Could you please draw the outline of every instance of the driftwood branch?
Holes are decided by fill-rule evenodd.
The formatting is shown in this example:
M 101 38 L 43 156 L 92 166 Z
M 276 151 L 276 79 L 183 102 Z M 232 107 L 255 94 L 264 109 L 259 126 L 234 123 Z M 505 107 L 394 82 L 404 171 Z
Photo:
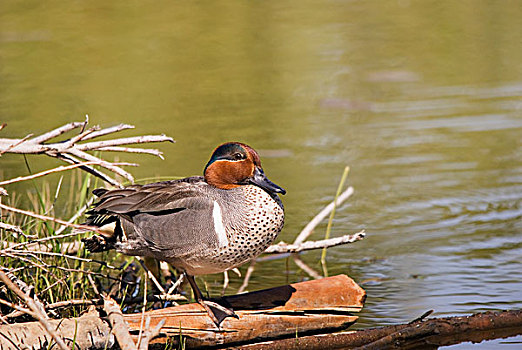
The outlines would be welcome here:
M 174 142 L 173 138 L 162 135 L 149 135 L 114 139 L 101 141 L 85 142 L 94 138 L 133 128 L 133 126 L 126 124 L 120 124 L 112 127 L 101 129 L 98 125 L 86 130 L 88 118 L 83 122 L 70 123 L 35 137 L 29 135 L 21 139 L 0 138 L 0 155 L 4 153 L 37 154 L 45 154 L 73 164 L 78 164 L 88 162 L 94 163 L 133 182 L 133 176 L 119 166 L 122 165 L 133 165 L 128 163 L 124 164 L 111 163 L 85 152 L 90 151 L 113 151 L 139 153 L 155 155 L 162 158 L 162 153 L 158 150 L 152 149 L 120 147 L 124 145 L 167 141 Z M 122 183 L 87 164 L 82 164 L 81 168 L 117 187 L 122 187 Z M 80 129 L 79 133 L 64 141 L 50 143 L 49 141 L 75 129 Z
M 121 310 L 116 302 L 110 298 L 105 298 L 104 303 L 104 310 L 106 314 L 112 329 L 112 333 L 114 334 L 119 345 L 122 350 L 136 350 L 136 346 L 133 341 L 129 331 L 128 325 L 126 324 Z
M 354 191 L 352 186 L 350 186 L 342 193 L 338 197 L 336 201 L 333 201 L 329 204 L 310 221 L 303 229 L 297 237 L 294 242 L 294 244 L 299 244 L 303 242 L 308 238 L 315 228 L 318 225 L 326 218 L 335 207 L 338 207 L 352 195 Z
M 242 293 L 245 292 L 248 285 L 250 279 L 255 269 L 256 261 L 256 259 L 253 259 L 247 269 L 243 282 L 238 291 L 238 293 Z
M 329 334 L 302 336 L 232 347 L 227 349 L 244 350 L 262 350 L 275 349 L 290 350 L 307 349 L 311 350 L 318 349 L 356 349 L 360 350 L 381 349 L 437 349 L 441 346 L 445 346 L 467 341 L 480 342 L 484 340 L 508 337 L 522 334 L 522 310 L 513 310 L 509 311 L 480 313 L 469 316 L 462 316 L 429 319 L 425 321 L 362 330 Z
M 334 238 L 327 239 L 323 240 L 313 241 L 307 241 L 297 244 L 289 244 L 284 242 L 280 242 L 276 245 L 272 245 L 265 250 L 264 253 L 273 253 L 277 254 L 282 253 L 296 253 L 307 250 L 322 249 L 355 242 L 361 240 L 365 237 L 365 233 L 363 229 L 362 231 L 351 235 L 346 235 Z

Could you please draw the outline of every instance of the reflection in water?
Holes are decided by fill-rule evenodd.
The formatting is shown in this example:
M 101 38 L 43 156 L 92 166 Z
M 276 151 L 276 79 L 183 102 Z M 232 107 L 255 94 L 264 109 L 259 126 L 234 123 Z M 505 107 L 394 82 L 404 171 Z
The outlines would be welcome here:
M 160 145 L 166 156 L 165 162 L 143 158 L 121 157 L 144 165 L 133 172 L 137 177 L 199 175 L 213 145 L 230 140 L 244 141 L 265 151 L 264 167 L 271 178 L 289 191 L 284 199 L 288 220 L 281 238 L 290 242 L 310 218 L 332 199 L 344 165 L 351 165 L 350 183 L 357 192 L 338 212 L 332 234 L 339 235 L 365 228 L 369 234 L 365 240 L 349 246 L 334 248 L 327 253 L 330 273 L 346 273 L 364 283 L 369 298 L 358 325 L 364 327 L 408 321 L 433 308 L 436 316 L 522 307 L 520 272 L 522 268 L 522 116 L 522 48 L 519 35 L 522 24 L 522 8 L 515 2 L 465 1 L 340 1 L 323 3 L 303 2 L 298 6 L 285 2 L 236 3 L 158 2 L 153 5 L 95 2 L 47 2 L 30 8 L 20 3 L 0 3 L 0 114 L 9 126 L 1 132 L 6 137 L 23 137 L 29 132 L 41 132 L 71 120 L 82 120 L 86 112 L 94 122 L 105 126 L 123 121 L 137 125 L 136 134 L 165 132 L 179 141 L 174 145 Z M 307 276 L 292 263 L 277 260 L 258 264 L 250 289 L 274 286 Z M 4 177 L 25 173 L 23 163 L 7 155 L 0 160 Z M 302 254 L 303 261 L 318 268 L 319 252 Z M 49 168 L 49 164 L 30 157 L 34 170 Z M 324 231 L 320 227 L 313 238 L 321 238 Z M 231 287 L 236 288 L 241 284 L 236 278 Z M 288 275 L 280 274 L 288 264 Z

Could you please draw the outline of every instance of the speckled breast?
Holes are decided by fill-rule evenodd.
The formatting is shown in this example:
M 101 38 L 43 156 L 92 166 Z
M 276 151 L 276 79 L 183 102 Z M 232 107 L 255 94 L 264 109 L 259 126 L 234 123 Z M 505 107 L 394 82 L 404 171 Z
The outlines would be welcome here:
M 284 221 L 284 211 L 282 203 L 278 197 L 273 198 L 264 190 L 256 186 L 248 185 L 235 189 L 241 200 L 234 196 L 234 200 L 223 200 L 217 201 L 220 206 L 226 240 L 221 238 L 219 248 L 209 252 L 203 256 L 199 256 L 198 261 L 188 262 L 191 266 L 187 268 L 187 273 L 197 275 L 221 272 L 241 265 L 251 260 L 261 254 L 275 239 L 283 227 Z

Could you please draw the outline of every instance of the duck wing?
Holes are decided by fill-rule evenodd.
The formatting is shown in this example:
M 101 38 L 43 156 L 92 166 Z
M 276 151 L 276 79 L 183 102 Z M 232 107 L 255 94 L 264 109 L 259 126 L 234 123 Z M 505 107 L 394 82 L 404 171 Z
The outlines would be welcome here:
M 184 209 L 191 204 L 192 200 L 201 196 L 205 197 L 204 192 L 210 186 L 200 177 L 191 177 L 186 179 L 160 182 L 143 185 L 134 185 L 121 189 L 110 190 L 100 189 L 94 190 L 93 193 L 99 197 L 98 202 L 94 204 L 93 208 L 88 212 L 89 216 L 112 214 L 127 216 L 129 218 L 139 213 L 150 213 Z
M 114 233 L 110 238 L 116 242 L 121 242 L 122 252 L 133 255 L 152 255 L 163 260 L 217 247 L 218 239 L 214 229 L 212 217 L 214 201 L 208 195 L 209 186 L 200 176 L 185 179 L 161 182 L 145 185 L 135 185 L 120 189 L 108 191 L 98 190 L 99 200 L 88 213 L 87 224 L 94 225 L 102 227 L 116 221 Z

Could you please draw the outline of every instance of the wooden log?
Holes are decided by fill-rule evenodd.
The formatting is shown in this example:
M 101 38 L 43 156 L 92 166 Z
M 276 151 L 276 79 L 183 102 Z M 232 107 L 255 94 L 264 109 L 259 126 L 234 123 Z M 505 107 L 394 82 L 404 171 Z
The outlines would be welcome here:
M 216 301 L 231 306 L 240 319 L 226 318 L 217 329 L 200 304 L 189 304 L 147 312 L 147 316 L 151 316 L 151 327 L 164 318 L 166 322 L 161 331 L 160 336 L 153 340 L 152 343 L 177 345 L 181 339 L 189 348 L 260 341 L 285 336 L 293 337 L 317 332 L 325 332 L 346 329 L 356 321 L 358 317 L 351 314 L 362 309 L 366 294 L 354 281 L 344 274 L 332 277 L 293 284 L 255 292 L 225 297 Z M 125 315 L 125 320 L 130 325 L 131 334 L 137 334 L 141 321 L 141 314 Z
M 162 319 L 166 319 L 166 323 L 161 329 L 160 336 L 151 341 L 163 349 L 166 343 L 176 345 L 181 341 L 188 347 L 212 346 L 243 343 L 281 337 L 292 337 L 315 333 L 346 329 L 358 319 L 352 313 L 362 310 L 366 294 L 354 281 L 345 275 L 340 275 L 318 280 L 314 280 L 243 294 L 225 297 L 220 302 L 227 304 L 235 310 L 240 319 L 226 318 L 218 329 L 201 306 L 195 303 L 145 312 L 145 317 L 151 317 L 150 328 L 155 328 Z M 109 349 L 116 342 L 107 321 L 99 318 L 96 312 L 90 312 L 79 318 L 56 320 L 48 320 L 69 346 L 75 338 L 75 349 Z M 16 349 L 29 347 L 34 350 L 48 348 L 53 341 L 45 332 L 38 321 L 8 325 L 0 325 L 0 350 Z M 123 315 L 136 342 L 142 318 L 141 314 Z
M 463 342 L 480 342 L 484 340 L 503 338 L 522 334 L 522 310 L 509 310 L 511 311 L 478 313 L 470 316 L 459 316 L 440 318 L 435 318 L 408 323 L 355 331 L 350 331 L 331 334 L 326 334 L 274 340 L 230 347 L 229 350 L 266 350 L 271 349 L 294 350 L 345 349 L 347 348 L 363 350 L 378 349 L 436 349 L 441 346 L 456 344 Z

